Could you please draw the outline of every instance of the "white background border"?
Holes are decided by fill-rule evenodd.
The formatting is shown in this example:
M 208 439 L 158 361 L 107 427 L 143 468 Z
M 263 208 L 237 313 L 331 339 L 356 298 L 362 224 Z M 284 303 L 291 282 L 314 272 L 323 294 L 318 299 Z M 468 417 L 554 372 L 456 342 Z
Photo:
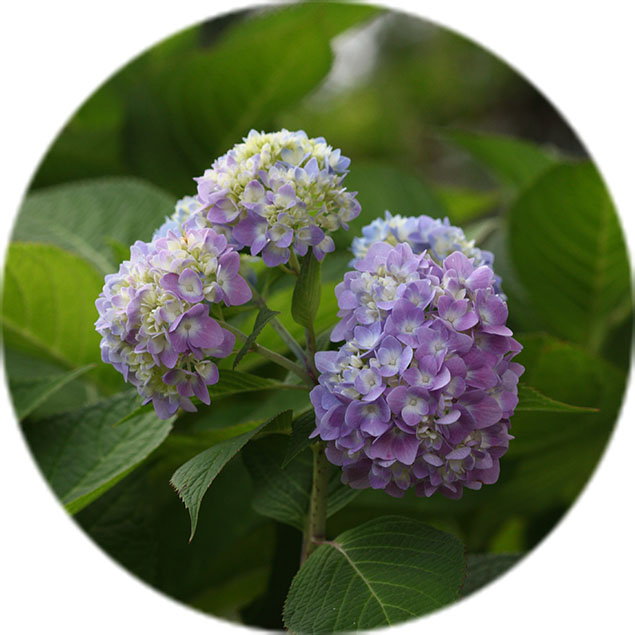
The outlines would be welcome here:
M 557 106 L 591 151 L 608 183 L 626 229 L 632 255 L 635 235 L 633 164 L 635 103 L 632 65 L 635 58 L 630 3 L 617 0 L 592 2 L 562 0 L 511 2 L 502 0 L 415 2 L 385 1 L 384 6 L 407 10 L 454 29 L 487 46 L 535 83 Z M 0 38 L 3 70 L 0 120 L 2 144 L 1 162 L 3 214 L 0 232 L 3 252 L 11 223 L 33 170 L 65 120 L 95 88 L 127 61 L 164 37 L 188 25 L 249 3 L 227 0 L 223 2 L 197 1 L 162 3 L 138 0 L 32 2 L 3 2 Z M 19 434 L 2 381 L 0 396 L 3 418 L 0 443 L 3 501 L 1 526 L 3 605 L 0 621 L 6 633 L 19 635 L 43 632 L 98 635 L 109 633 L 194 633 L 236 629 L 186 609 L 136 581 L 101 553 L 68 519 L 35 468 Z M 632 462 L 635 389 L 632 381 L 620 422 L 596 476 L 560 527 L 521 565 L 496 584 L 457 606 L 396 630 L 413 633 L 425 629 L 478 634 L 553 632 L 563 627 L 578 632 L 624 632 L 631 620 L 634 560 Z

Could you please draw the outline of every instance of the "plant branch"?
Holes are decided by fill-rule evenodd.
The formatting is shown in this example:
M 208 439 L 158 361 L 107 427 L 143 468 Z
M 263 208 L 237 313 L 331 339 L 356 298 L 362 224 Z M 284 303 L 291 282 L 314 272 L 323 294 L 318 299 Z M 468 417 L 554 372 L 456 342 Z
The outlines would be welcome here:
M 325 456 L 325 444 L 321 442 L 313 446 L 313 482 L 306 528 L 304 535 L 300 565 L 302 565 L 325 538 L 328 493 L 329 471 L 329 462 Z
M 252 343 L 251 349 L 263 357 L 275 363 L 292 372 L 300 378 L 309 386 L 314 386 L 315 382 L 311 376 L 299 365 L 278 353 L 256 343 Z M 222 320 L 217 320 L 220 326 L 234 334 L 237 338 L 243 342 L 247 341 L 248 336 L 237 328 L 230 324 Z
M 291 248 L 290 253 L 289 264 L 291 268 L 295 273 L 297 275 L 299 275 L 300 269 L 300 265 L 296 254 L 294 250 L 292 249 Z
M 272 327 L 302 365 L 308 370 L 310 369 L 306 355 L 300 344 L 296 340 L 283 325 L 278 318 L 274 316 L 269 322 Z M 251 283 L 250 285 L 254 302 L 258 308 L 266 307 L 266 302 Z

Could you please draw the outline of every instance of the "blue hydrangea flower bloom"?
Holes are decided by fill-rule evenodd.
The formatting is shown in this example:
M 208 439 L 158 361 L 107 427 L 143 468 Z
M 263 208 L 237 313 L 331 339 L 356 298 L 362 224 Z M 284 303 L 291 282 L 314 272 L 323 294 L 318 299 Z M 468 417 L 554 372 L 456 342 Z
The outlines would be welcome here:
M 406 217 L 392 214 L 386 210 L 384 219 L 378 218 L 362 229 L 362 236 L 354 238 L 351 247 L 355 259 L 363 258 L 371 245 L 377 242 L 385 242 L 391 245 L 407 242 L 416 254 L 427 250 L 429 256 L 438 263 L 453 252 L 458 250 L 473 260 L 475 266 L 486 265 L 493 267 L 494 256 L 491 252 L 475 247 L 473 240 L 468 240 L 461 228 L 451 225 L 448 218 L 436 219 L 426 215 Z M 494 280 L 496 290 L 499 295 L 503 295 L 500 288 L 501 278 L 495 275 Z
M 102 335 L 101 348 L 103 361 L 111 364 L 144 396 L 144 403 L 152 402 L 159 418 L 169 418 L 180 408 L 189 411 L 196 411 L 190 397 L 196 396 L 205 404 L 211 403 L 207 386 L 217 383 L 219 376 L 217 366 L 208 358 L 223 358 L 231 354 L 235 341 L 234 335 L 219 325 L 210 315 L 210 304 L 223 302 L 228 306 L 243 304 L 251 299 L 251 290 L 239 273 L 240 255 L 228 246 L 226 238 L 208 228 L 190 230 L 180 235 L 166 229 L 166 234 L 149 243 L 138 241 L 132 246 L 130 260 L 121 263 L 118 273 L 106 276 L 105 284 L 96 304 L 99 315 L 95 328 Z
M 492 268 L 456 250 L 437 262 L 428 251 L 415 255 L 408 243 L 375 242 L 355 264 L 355 270 L 345 274 L 344 281 L 336 287 L 340 321 L 331 334 L 332 341 L 346 340 L 339 350 L 316 353 L 315 361 L 321 376 L 310 396 L 316 413 L 316 428 L 312 435 L 327 442 L 326 455 L 331 462 L 343 468 L 342 481 L 353 487 L 381 489 L 396 497 L 412 486 L 418 495 L 429 496 L 438 491 L 451 498 L 460 498 L 464 487 L 475 489 L 498 480 L 499 460 L 508 448 L 510 419 L 517 404 L 517 382 L 524 368 L 511 360 L 522 348 L 506 325 L 507 305 L 494 289 Z
M 350 162 L 340 151 L 329 146 L 323 138 L 310 139 L 303 131 L 292 132 L 284 130 L 273 133 L 251 131 L 244 141 L 222 156 L 198 179 L 198 197 L 185 199 L 168 222 L 183 223 L 189 228 L 213 227 L 218 233 L 224 234 L 236 249 L 249 248 L 252 255 L 261 254 L 266 265 L 272 267 L 288 262 L 291 250 L 303 257 L 310 247 L 319 261 L 335 247 L 329 233 L 347 225 L 362 211 L 354 193 L 348 192 L 342 184 Z

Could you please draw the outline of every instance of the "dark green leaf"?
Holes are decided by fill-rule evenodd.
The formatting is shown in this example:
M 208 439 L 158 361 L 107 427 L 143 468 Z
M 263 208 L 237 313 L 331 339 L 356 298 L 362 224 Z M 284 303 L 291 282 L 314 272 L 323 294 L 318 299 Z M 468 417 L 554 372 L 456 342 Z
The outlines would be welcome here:
M 268 425 L 273 423 L 280 419 L 291 421 L 292 411 L 284 411 L 257 427 L 247 432 L 219 443 L 198 454 L 178 469 L 173 475 L 170 482 L 176 490 L 189 512 L 191 520 L 190 542 L 195 533 L 201 501 L 206 492 L 216 477 L 223 468 L 242 448 L 254 435 Z
M 302 260 L 301 268 L 296 283 L 293 293 L 291 311 L 294 321 L 307 328 L 312 327 L 320 304 L 321 292 L 321 263 L 313 256 L 312 249 L 307 254 Z
M 76 515 L 75 519 L 84 531 L 110 556 L 144 580 L 156 584 L 158 564 L 158 549 L 157 528 L 153 518 L 154 510 L 150 499 L 151 489 L 144 469 L 140 468 Z
M 263 129 L 270 128 L 277 114 L 307 94 L 329 71 L 332 58 L 330 38 L 350 26 L 376 13 L 376 8 L 341 4 L 324 6 L 320 3 L 303 3 L 299 6 L 283 7 L 261 13 L 241 22 L 226 32 L 214 47 L 175 61 L 174 67 L 167 68 L 157 81 L 158 95 L 166 100 L 171 130 L 153 129 L 151 134 L 177 139 L 188 157 L 203 170 L 216 155 L 226 151 L 252 128 Z
M 521 382 L 518 386 L 519 402 L 516 411 L 560 412 L 598 412 L 598 408 L 571 405 L 551 398 L 543 394 L 536 389 Z
M 121 377 L 112 367 L 101 363 L 99 343 L 100 337 L 93 327 L 97 315 L 95 301 L 103 285 L 103 279 L 94 268 L 78 257 L 55 246 L 30 243 L 12 243 L 9 248 L 5 272 L 2 318 L 6 342 L 17 350 L 52 360 L 65 369 L 73 370 L 91 363 L 98 363 L 97 367 L 86 375 L 101 385 L 106 391 L 112 387 L 121 387 L 123 383 Z
M 461 596 L 464 597 L 480 589 L 494 580 L 503 574 L 516 564 L 521 558 L 522 554 L 472 554 L 467 556 L 467 568 L 466 575 L 461 592 Z
M 43 420 L 25 424 L 24 431 L 28 442 L 37 462 L 49 484 L 60 499 L 72 512 L 77 511 L 113 485 L 161 444 L 171 430 L 173 419 L 165 421 L 158 419 L 154 413 L 143 414 L 115 428 L 114 424 L 133 408 L 137 398 L 134 393 L 124 393 L 92 405 Z
M 37 355 L 32 355 L 6 345 L 5 340 L 4 355 L 5 368 L 11 394 L 15 405 L 17 396 L 13 392 L 15 387 L 19 391 L 22 387 L 26 388 L 30 383 L 36 384 L 49 382 L 53 377 L 61 377 L 69 372 L 65 366 Z M 95 371 L 89 371 L 66 384 L 48 396 L 47 400 L 33 410 L 28 416 L 32 419 L 38 419 L 47 418 L 54 414 L 79 408 L 99 400 L 101 395 L 92 380 L 87 374 Z
M 526 187 L 542 173 L 558 161 L 558 156 L 553 150 L 542 148 L 526 141 L 504 136 L 465 131 L 454 131 L 447 133 L 448 138 L 463 148 L 492 172 L 492 174 L 504 184 L 517 190 Z
M 598 412 L 545 412 L 519 411 L 511 419 L 511 432 L 515 438 L 510 443 L 510 449 L 501 462 L 501 476 L 498 483 L 492 487 L 489 507 L 496 509 L 537 511 L 553 507 L 570 505 L 590 477 L 600 458 L 613 428 L 624 392 L 626 378 L 623 373 L 605 361 L 575 345 L 545 336 L 520 336 L 524 349 L 516 359 L 527 368 L 523 378 L 528 384 L 562 402 L 598 409 Z M 490 495 L 485 487 L 479 498 Z
M 106 174 L 111 175 L 120 174 L 125 171 L 122 150 L 122 134 L 124 115 L 124 104 L 110 81 L 102 86 L 80 107 L 55 140 L 37 170 L 31 188 L 39 188 L 71 180 L 93 178 Z
M 631 296 L 628 261 L 624 240 L 612 202 L 596 169 L 589 163 L 559 165 L 546 172 L 522 194 L 510 211 L 510 254 L 519 277 L 530 296 L 532 305 L 556 335 L 575 341 L 593 351 L 598 350 L 608 330 L 628 316 L 631 305 Z
M 432 528 L 418 521 L 403 517 L 389 516 L 376 519 L 343 533 L 331 542 L 326 542 L 311 555 L 294 579 L 284 607 L 284 623 L 289 630 L 299 633 L 326 633 L 359 631 L 381 626 L 387 626 L 429 613 L 458 599 L 465 569 L 462 543 L 452 535 Z
M 37 191 L 26 198 L 18 217 L 12 239 L 18 241 L 37 241 L 54 244 L 80 256 L 92 264 L 104 275 L 117 270 L 119 253 L 113 258 L 112 240 L 129 247 L 136 240 L 149 241 L 153 232 L 174 210 L 174 201 L 172 197 L 153 185 L 136 179 L 120 177 L 60 185 Z
M 254 482 L 254 494 L 251 505 L 258 513 L 303 530 L 308 510 L 312 485 L 313 463 L 313 453 L 307 448 L 293 459 L 285 468 L 281 467 L 287 443 L 287 436 L 271 435 L 253 442 L 242 452 L 243 460 Z M 341 469 L 331 465 L 329 479 L 327 517 L 338 511 L 357 496 L 360 492 L 341 483 Z
M 292 430 L 286 454 L 280 467 L 284 468 L 297 456 L 315 441 L 308 437 L 315 428 L 315 411 L 311 408 L 310 410 L 298 416 L 292 423 Z
M 69 383 L 76 379 L 94 367 L 94 365 L 87 365 L 68 372 L 47 377 L 16 380 L 9 380 L 9 385 L 13 403 L 19 420 L 24 419 L 56 393 Z
M 355 163 L 353 168 L 346 178 L 345 183 L 348 190 L 358 192 L 357 198 L 361 204 L 362 210 L 359 216 L 349 224 L 350 228 L 348 232 L 339 231 L 334 237 L 337 246 L 345 249 L 349 247 L 354 237 L 361 234 L 361 228 L 379 217 L 384 217 L 385 210 L 405 216 L 417 216 L 424 214 L 434 217 L 445 217 L 449 212 L 431 187 L 418 177 L 394 166 L 371 163 Z
M 276 311 L 273 311 L 266 306 L 262 306 L 258 312 L 252 332 L 236 355 L 232 367 L 234 370 L 243 357 L 249 350 L 256 341 L 258 336 L 266 324 L 274 317 L 280 313 Z
M 262 391 L 263 390 L 271 390 L 298 389 L 297 385 L 284 383 L 250 374 L 228 369 L 222 369 L 218 372 L 220 377 L 218 383 L 210 387 L 210 393 L 212 397 L 219 398 L 241 393 Z

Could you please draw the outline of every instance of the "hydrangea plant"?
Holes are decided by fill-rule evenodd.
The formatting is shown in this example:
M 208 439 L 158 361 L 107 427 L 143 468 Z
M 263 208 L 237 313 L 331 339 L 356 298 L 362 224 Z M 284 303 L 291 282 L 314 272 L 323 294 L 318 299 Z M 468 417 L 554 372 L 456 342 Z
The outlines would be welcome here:
M 399 497 L 411 488 L 416 496 L 429 497 L 436 493 L 459 500 L 465 488 L 476 490 L 499 479 L 500 461 L 511 439 L 511 419 L 518 401 L 518 380 L 524 369 L 512 359 L 522 349 L 506 324 L 508 313 L 491 254 L 475 246 L 458 227 L 426 215 L 407 217 L 389 214 L 372 221 L 352 243 L 353 262 L 335 289 L 339 319 L 328 339 L 316 337 L 315 318 L 321 295 L 320 262 L 336 248 L 331 233 L 342 230 L 362 211 L 355 195 L 343 185 L 351 161 L 320 138 L 285 130 L 273 133 L 252 132 L 197 178 L 197 194 L 177 201 L 174 213 L 154 233 L 150 243 L 136 242 L 117 273 L 108 275 L 97 303 L 102 360 L 114 366 L 163 420 L 202 405 L 214 407 L 215 385 L 224 383 L 217 364 L 234 354 L 234 368 L 248 352 L 259 354 L 289 373 L 282 387 L 306 390 L 308 410 L 293 426 L 288 462 L 310 446 L 314 455 L 311 493 L 306 518 L 293 522 L 279 502 L 262 512 L 303 529 L 302 568 L 293 583 L 285 611 L 286 622 L 297 624 L 306 619 L 297 601 L 307 571 L 317 568 L 319 547 L 326 544 L 326 522 L 333 469 L 347 492 L 368 488 Z M 284 412 L 243 435 L 215 445 L 180 467 L 171 480 L 190 511 L 194 533 L 202 496 L 224 464 L 257 433 L 288 421 L 289 413 Z M 266 268 L 277 268 L 294 280 L 291 317 L 306 330 L 305 345 L 292 335 L 266 303 L 253 258 L 261 258 Z M 269 323 L 293 357 L 268 349 L 256 340 Z M 236 325 L 237 309 L 258 312 L 250 335 Z M 412 539 L 420 540 L 430 528 L 416 525 Z M 266 379 L 242 374 L 242 382 L 262 382 Z M 377 520 L 378 526 L 391 528 L 397 520 Z

